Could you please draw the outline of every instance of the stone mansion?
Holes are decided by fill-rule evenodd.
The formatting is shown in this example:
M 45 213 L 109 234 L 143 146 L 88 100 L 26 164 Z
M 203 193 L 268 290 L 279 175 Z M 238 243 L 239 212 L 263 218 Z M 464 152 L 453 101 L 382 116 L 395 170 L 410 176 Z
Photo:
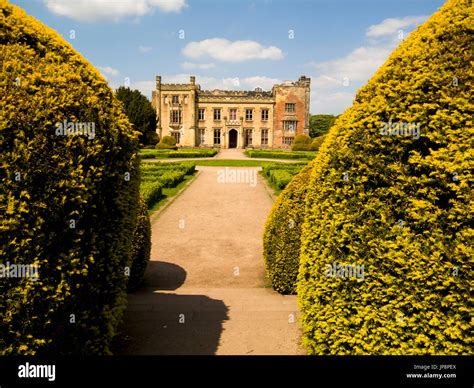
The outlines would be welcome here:
M 250 91 L 212 90 L 203 90 L 195 81 L 195 77 L 191 75 L 189 84 L 166 84 L 161 82 L 161 76 L 156 76 L 156 89 L 152 94 L 152 104 L 157 113 L 157 132 L 160 137 L 170 135 L 175 137 L 178 145 L 185 147 L 258 148 L 288 148 L 297 134 L 309 133 L 310 78 L 301 75 L 298 81 L 289 81 L 274 85 L 271 91 L 264 91 L 260 88 Z

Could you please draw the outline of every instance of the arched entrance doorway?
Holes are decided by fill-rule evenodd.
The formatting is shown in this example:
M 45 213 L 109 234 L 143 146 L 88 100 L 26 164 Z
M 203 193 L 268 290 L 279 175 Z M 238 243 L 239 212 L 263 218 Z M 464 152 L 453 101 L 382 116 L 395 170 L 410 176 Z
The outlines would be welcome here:
M 233 129 L 232 128 L 229 132 L 229 148 L 237 148 L 238 133 L 237 130 Z

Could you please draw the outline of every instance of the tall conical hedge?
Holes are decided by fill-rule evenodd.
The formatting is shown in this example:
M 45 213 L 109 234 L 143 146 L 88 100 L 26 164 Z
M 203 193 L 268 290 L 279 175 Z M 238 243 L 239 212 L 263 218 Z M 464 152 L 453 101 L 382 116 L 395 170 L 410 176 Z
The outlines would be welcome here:
M 310 354 L 472 354 L 469 293 L 472 280 L 473 237 L 472 148 L 474 107 L 472 103 L 473 68 L 472 63 L 473 31 L 468 2 L 455 0 L 448 2 L 403 42 L 356 97 L 354 105 L 340 117 L 330 132 L 315 162 L 309 185 L 297 290 L 301 310 L 305 344 Z
M 299 266 L 299 261 L 301 229 L 303 224 L 305 211 L 305 199 L 308 187 L 307 183 L 313 166 L 310 163 L 299 172 L 279 195 L 266 222 L 263 240 L 263 253 L 267 276 L 271 282 L 274 289 L 283 294 L 291 294 L 295 293 L 296 282 Z
M 103 77 L 59 35 L 5 0 L 0 0 L 0 56 L 2 63 L 0 71 L 0 197 L 1 201 L 0 248 L 1 271 L 0 288 L 0 354 L 99 354 L 108 353 L 108 346 L 125 304 L 126 277 L 124 268 L 130 263 L 131 241 L 135 225 L 138 202 L 138 181 L 137 136 Z M 30 265 L 28 275 L 37 272 L 38 278 L 31 276 L 16 277 L 14 271 L 19 265 Z

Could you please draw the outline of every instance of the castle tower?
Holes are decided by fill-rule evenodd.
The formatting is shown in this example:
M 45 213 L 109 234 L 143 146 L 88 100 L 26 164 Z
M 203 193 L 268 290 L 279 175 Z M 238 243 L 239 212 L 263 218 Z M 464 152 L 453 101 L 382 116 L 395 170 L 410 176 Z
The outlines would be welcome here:
M 291 81 L 286 81 L 281 84 L 275 85 L 272 90 L 275 100 L 273 130 L 275 147 L 280 147 L 287 148 L 292 144 L 294 137 L 300 134 L 309 134 L 309 128 L 310 91 L 310 78 L 302 75 L 297 82 Z

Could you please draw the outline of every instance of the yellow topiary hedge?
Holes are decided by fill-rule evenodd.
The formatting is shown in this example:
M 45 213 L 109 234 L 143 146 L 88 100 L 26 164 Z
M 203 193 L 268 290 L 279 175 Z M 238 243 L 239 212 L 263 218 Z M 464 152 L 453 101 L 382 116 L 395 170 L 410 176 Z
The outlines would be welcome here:
M 451 0 L 406 39 L 357 95 L 353 106 L 341 116 L 331 130 L 316 159 L 309 184 L 297 289 L 304 333 L 304 343 L 310 354 L 472 354 L 470 303 L 473 251 L 472 206 L 473 128 L 472 63 L 473 25 L 469 21 L 471 9 L 466 1 Z
M 126 282 L 125 268 L 130 261 L 131 242 L 136 220 L 139 190 L 137 136 L 103 77 L 65 41 L 56 33 L 5 0 L 0 0 L 0 57 L 2 61 L 0 72 L 0 193 L 2 218 L 0 225 L 0 263 L 2 267 L 0 286 L 0 354 L 108 354 L 108 346 L 125 306 Z M 39 276 L 19 276 L 11 271 L 20 265 L 28 265 L 26 274 Z
M 296 280 L 298 274 L 301 230 L 304 218 L 305 198 L 307 190 L 307 184 L 312 168 L 312 163 L 303 168 L 299 174 L 295 176 L 281 193 L 277 199 L 267 220 L 265 227 L 263 241 L 263 253 L 266 269 L 266 273 L 271 282 L 274 289 L 283 294 L 291 294 L 295 292 Z

